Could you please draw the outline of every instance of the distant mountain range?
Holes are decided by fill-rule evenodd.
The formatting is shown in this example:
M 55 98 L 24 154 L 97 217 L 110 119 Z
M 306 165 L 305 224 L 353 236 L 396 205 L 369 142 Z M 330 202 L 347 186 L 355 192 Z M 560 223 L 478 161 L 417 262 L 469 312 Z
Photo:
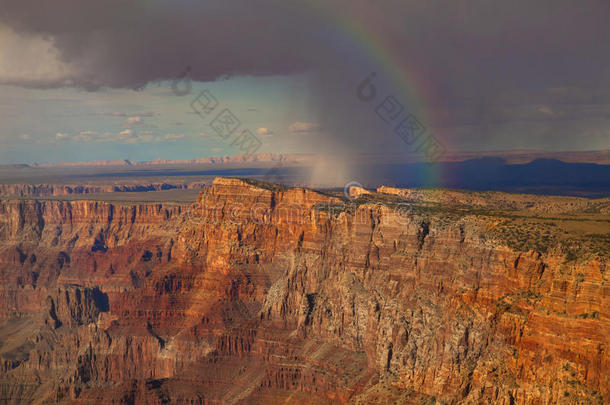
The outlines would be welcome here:
M 610 197 L 610 154 L 608 150 L 585 152 L 559 152 L 523 151 L 447 154 L 442 161 L 431 164 L 414 155 L 378 155 L 338 156 L 336 160 L 344 159 L 349 170 L 334 179 L 332 164 L 320 174 L 321 168 L 334 158 L 306 154 L 272 154 L 240 155 L 182 160 L 159 159 L 141 162 L 122 160 L 53 163 L 42 165 L 6 165 L 0 167 L 0 184 L 6 183 L 3 195 L 40 195 L 51 192 L 45 188 L 51 185 L 54 193 L 62 194 L 63 186 L 68 185 L 73 192 L 85 184 L 90 193 L 102 184 L 112 190 L 131 190 L 135 185 L 146 190 L 157 185 L 181 189 L 197 188 L 217 176 L 246 177 L 290 185 L 298 185 L 319 188 L 341 188 L 349 182 L 355 182 L 367 187 L 381 183 L 398 187 L 443 188 L 474 190 L 490 190 L 549 195 L 571 195 L 589 197 Z M 15 183 L 37 184 L 39 191 L 13 190 Z
M 43 163 L 0 165 L 1 167 L 10 168 L 41 167 L 90 167 L 119 166 L 202 165 L 253 163 L 271 163 L 280 162 L 304 164 L 316 162 L 316 155 L 301 153 L 262 153 L 260 154 L 239 154 L 227 156 L 196 158 L 187 160 L 157 159 L 146 161 L 135 161 L 127 159 L 119 160 L 73 161 L 50 163 Z M 554 159 L 568 162 L 610 164 L 610 150 L 588 151 L 576 151 L 556 152 L 529 150 L 512 150 L 508 151 L 474 152 L 456 152 L 446 153 L 439 161 L 444 162 L 457 162 L 475 159 L 493 157 L 502 158 L 508 164 L 522 164 L 531 162 L 537 159 Z M 365 154 L 357 157 L 360 161 L 368 163 L 417 163 L 422 161 L 423 157 L 418 154 Z
M 64 162 L 37 164 L 25 165 L 32 167 L 63 167 L 86 166 L 141 166 L 164 165 L 196 165 L 238 163 L 269 162 L 276 162 L 289 160 L 293 162 L 300 161 L 309 155 L 291 154 L 265 153 L 263 154 L 250 154 L 248 155 L 240 154 L 228 156 L 216 157 L 198 158 L 187 160 L 156 159 L 148 161 L 134 161 L 126 159 L 122 160 L 104 160 L 77 162 Z
M 473 190 L 495 190 L 525 193 L 557 195 L 576 195 L 592 197 L 610 197 L 610 165 L 606 164 L 573 162 L 567 162 L 556 159 L 536 159 L 527 163 L 508 163 L 504 158 L 490 157 L 469 160 L 438 163 L 434 171 L 438 176 L 431 176 L 430 164 L 420 163 L 392 164 L 363 166 L 361 172 L 363 183 L 372 184 L 377 180 L 388 184 L 392 183 L 400 187 L 436 187 Z

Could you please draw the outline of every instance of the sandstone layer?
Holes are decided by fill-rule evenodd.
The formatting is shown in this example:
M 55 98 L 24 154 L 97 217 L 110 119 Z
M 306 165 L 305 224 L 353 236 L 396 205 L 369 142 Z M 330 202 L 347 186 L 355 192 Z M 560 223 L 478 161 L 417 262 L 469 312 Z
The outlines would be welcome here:
M 142 184 L 108 184 L 104 185 L 58 184 L 0 184 L 0 196 L 7 197 L 44 197 L 87 194 L 127 192 L 137 192 L 156 191 L 176 189 L 197 189 L 203 186 L 199 183 L 186 184 L 180 183 L 171 184 L 169 183 L 146 183 Z
M 606 254 L 589 250 L 571 259 L 558 246 L 543 251 L 514 249 L 495 229 L 504 219 L 488 213 L 420 204 L 410 193 L 380 189 L 378 193 L 359 193 L 356 199 L 246 180 L 218 178 L 201 193 L 195 205 L 157 204 L 114 204 L 85 201 L 4 201 L 0 203 L 0 398 L 3 403 L 178 403 L 201 404 L 240 403 L 256 404 L 289 403 L 488 403 L 513 404 L 600 403 L 610 400 L 610 297 Z

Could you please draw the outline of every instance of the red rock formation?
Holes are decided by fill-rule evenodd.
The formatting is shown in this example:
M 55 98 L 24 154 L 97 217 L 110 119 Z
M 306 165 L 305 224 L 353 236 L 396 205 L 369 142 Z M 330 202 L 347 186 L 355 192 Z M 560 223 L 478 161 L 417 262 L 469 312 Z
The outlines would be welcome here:
M 566 262 L 560 253 L 515 252 L 487 231 L 494 218 L 406 208 L 388 197 L 378 205 L 373 194 L 347 205 L 338 198 L 310 191 L 235 179 L 217 179 L 212 187 L 206 188 L 193 207 L 174 205 L 118 205 L 90 202 L 13 201 L 0 203 L 0 315 L 1 397 L 14 401 L 138 403 L 403 403 L 431 400 L 470 403 L 601 403 L 610 400 L 610 303 L 605 260 Z
M 17 197 L 43 197 L 99 193 L 128 192 L 138 192 L 155 191 L 175 189 L 201 188 L 196 182 L 192 186 L 187 184 L 150 183 L 144 184 L 118 184 L 96 185 L 81 185 L 49 184 L 0 184 L 0 196 Z

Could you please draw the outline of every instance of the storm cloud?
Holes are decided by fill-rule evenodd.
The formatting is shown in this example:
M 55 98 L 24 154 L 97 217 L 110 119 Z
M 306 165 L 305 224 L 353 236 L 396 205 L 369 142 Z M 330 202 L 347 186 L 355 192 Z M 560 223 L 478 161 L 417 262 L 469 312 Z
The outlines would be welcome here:
M 445 94 L 476 97 L 491 90 L 501 90 L 510 86 L 547 87 L 553 85 L 608 85 L 610 80 L 608 42 L 610 38 L 610 3 L 604 0 L 592 0 L 577 3 L 566 0 L 493 2 L 478 0 L 448 2 L 444 1 L 344 0 L 287 2 L 274 0 L 124 1 L 57 0 L 52 2 L 2 0 L 0 4 L 0 22 L 4 27 L 3 49 L 23 71 L 47 69 L 31 76 L 2 73 L 1 82 L 31 86 L 81 86 L 92 89 L 102 86 L 139 88 L 152 81 L 172 79 L 190 65 L 192 79 L 207 81 L 230 75 L 262 75 L 281 74 L 332 66 L 341 68 L 346 44 L 340 40 L 343 28 L 335 22 L 341 20 L 362 27 L 377 38 L 379 43 L 393 52 L 397 63 L 414 64 L 425 70 L 434 84 Z M 50 66 L 36 66 L 35 54 Z M 10 47 L 19 41 L 28 46 Z M 1 65 L 12 63 L 6 57 Z
M 610 105 L 610 1 L 532 0 L 497 1 L 327 0 L 280 1 L 276 0 L 180 0 L 170 1 L 148 0 L 124 1 L 56 0 L 51 2 L 0 0 L 0 83 L 36 88 L 73 87 L 94 91 L 103 87 L 140 89 L 155 81 L 172 80 L 187 70 L 189 78 L 199 81 L 211 81 L 238 75 L 264 76 L 306 73 L 311 76 L 311 85 L 319 115 L 317 125 L 333 136 L 320 135 L 325 148 L 340 149 L 348 142 L 356 148 L 369 148 L 380 142 L 378 138 L 363 136 L 354 142 L 354 132 L 373 134 L 384 130 L 377 119 L 358 109 L 354 88 L 371 70 L 379 72 L 381 81 L 388 64 L 405 75 L 404 82 L 425 88 L 430 96 L 424 109 L 434 112 L 434 124 L 442 136 L 447 127 L 460 140 L 453 142 L 467 148 L 484 144 L 491 133 L 499 136 L 527 130 L 538 135 L 542 146 L 555 136 L 566 137 L 576 133 L 598 133 L 606 127 Z M 389 81 L 384 91 L 389 94 L 398 92 Z M 379 50 L 390 58 L 377 58 Z M 588 146 L 602 146 L 598 140 Z
M 308 66 L 305 58 L 312 53 L 304 48 L 307 41 L 301 40 L 306 34 L 308 17 L 279 2 L 269 1 L 158 1 L 90 1 L 61 0 L 52 2 L 23 1 L 1 2 L 0 23 L 4 26 L 3 67 L 0 71 L 0 82 L 35 87 L 52 87 L 75 86 L 94 90 L 100 87 L 115 87 L 140 88 L 152 81 L 173 79 L 189 66 L 193 80 L 209 81 L 232 75 L 266 75 L 290 73 L 303 70 Z M 40 73 L 41 65 L 49 68 Z M 20 43 L 30 46 L 14 46 Z

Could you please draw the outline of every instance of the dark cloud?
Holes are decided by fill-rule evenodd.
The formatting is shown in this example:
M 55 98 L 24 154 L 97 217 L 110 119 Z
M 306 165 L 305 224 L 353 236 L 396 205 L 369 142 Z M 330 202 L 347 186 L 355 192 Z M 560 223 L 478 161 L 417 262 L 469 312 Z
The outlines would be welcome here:
M 22 34 L 40 34 L 52 38 L 63 62 L 72 67 L 70 81 L 78 86 L 140 87 L 151 81 L 173 78 L 190 65 L 194 80 L 212 80 L 228 75 L 243 74 L 260 75 L 289 73 L 322 66 L 343 67 L 348 35 L 337 21 L 343 19 L 376 37 L 379 45 L 390 50 L 398 63 L 426 70 L 435 86 L 454 99 L 477 97 L 492 90 L 502 90 L 515 85 L 534 87 L 571 84 L 608 84 L 610 53 L 607 48 L 610 30 L 610 1 L 592 0 L 582 3 L 565 0 L 519 0 L 507 2 L 492 2 L 481 0 L 457 1 L 341 0 L 288 2 L 276 0 L 209 0 L 205 1 L 179 0 L 172 1 L 150 0 L 123 1 L 57 0 L 52 2 L 1 0 L 0 21 Z M 66 85 L 66 81 L 57 81 L 56 86 Z
M 11 27 L 18 33 L 28 35 L 42 35 L 53 40 L 62 61 L 69 69 L 68 77 L 58 77 L 55 82 L 45 83 L 45 87 L 72 85 L 95 89 L 101 86 L 139 88 L 152 81 L 175 78 L 188 66 L 192 66 L 191 75 L 192 79 L 207 81 L 230 75 L 264 75 L 293 72 L 304 69 L 308 65 L 305 60 L 309 53 L 299 39 L 306 35 L 307 17 L 296 10 L 277 1 L 217 0 L 198 2 L 188 0 L 166 1 L 96 1 L 60 0 L 44 4 L 27 0 L 22 2 L 2 1 L 0 19 L 2 23 Z M 29 84 L 25 77 L 19 84 L 38 86 L 44 81 L 39 78 Z
M 0 68 L 0 82 L 37 87 L 76 86 L 94 90 L 100 87 L 140 88 L 153 81 L 173 79 L 190 66 L 189 77 L 194 80 L 209 81 L 232 75 L 268 75 L 310 72 L 320 126 L 336 137 L 322 139 L 325 148 L 370 148 L 381 143 L 396 146 L 397 140 L 391 136 L 370 137 L 385 130 L 373 110 L 364 110 L 354 94 L 355 86 L 371 71 L 379 71 L 378 84 L 383 94 L 395 94 L 417 114 L 424 114 L 410 100 L 420 98 L 418 85 L 432 94 L 425 108 L 434 112 L 434 124 L 440 127 L 478 125 L 472 136 L 481 137 L 495 125 L 516 120 L 538 122 L 546 120 L 599 118 L 610 98 L 610 2 L 606 0 L 575 2 L 571 0 L 515 0 L 511 1 L 459 0 L 450 2 L 443 0 L 306 0 L 302 1 L 258 0 L 146 0 L 124 1 L 55 0 L 51 2 L 32 0 L 0 0 L 0 24 L 10 27 L 16 34 L 50 41 L 57 50 L 60 63 L 52 73 L 36 71 L 36 76 L 3 75 Z M 397 88 L 391 77 L 382 77 L 388 64 L 404 75 L 405 83 L 413 85 L 411 95 Z M 389 60 L 376 59 L 379 49 L 390 55 Z M 372 44 L 372 48 L 363 47 L 362 38 Z M 578 104 L 593 104 L 588 107 L 574 107 Z M 353 140 L 354 132 L 363 136 Z

